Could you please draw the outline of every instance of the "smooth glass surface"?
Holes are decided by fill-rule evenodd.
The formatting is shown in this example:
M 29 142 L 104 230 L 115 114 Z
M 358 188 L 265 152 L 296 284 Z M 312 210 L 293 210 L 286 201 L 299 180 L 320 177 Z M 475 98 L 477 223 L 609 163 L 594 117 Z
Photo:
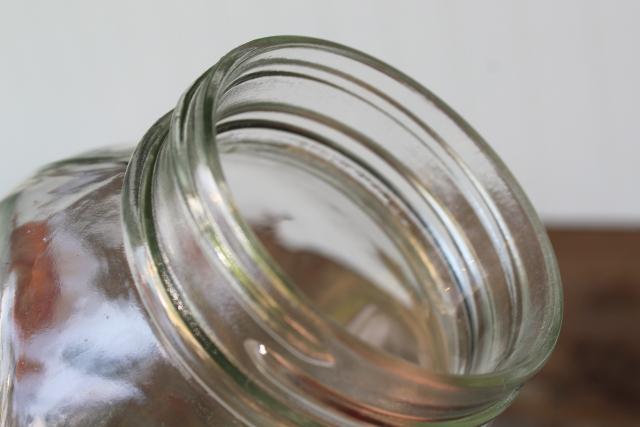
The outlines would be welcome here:
M 97 152 L 51 165 L 40 172 L 0 205 L 0 378 L 0 425 L 4 427 L 121 426 L 180 426 L 231 425 L 235 422 L 214 400 L 198 390 L 173 364 L 163 351 L 149 324 L 149 319 L 135 290 L 124 251 L 120 214 L 122 181 L 132 150 Z

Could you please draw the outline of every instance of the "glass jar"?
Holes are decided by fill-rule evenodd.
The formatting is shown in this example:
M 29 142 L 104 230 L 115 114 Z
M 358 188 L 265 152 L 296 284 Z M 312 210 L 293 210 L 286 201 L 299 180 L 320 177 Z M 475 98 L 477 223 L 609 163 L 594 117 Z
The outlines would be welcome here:
M 227 54 L 188 89 L 175 109 L 157 121 L 134 150 L 100 150 L 46 166 L 0 204 L 0 426 L 195 426 L 210 425 L 301 426 L 416 425 L 475 426 L 489 421 L 510 403 L 520 386 L 542 366 L 555 344 L 561 321 L 561 288 L 554 256 L 541 223 L 514 178 L 481 137 L 442 101 L 410 78 L 368 55 L 330 42 L 298 37 L 274 37 L 251 42 Z

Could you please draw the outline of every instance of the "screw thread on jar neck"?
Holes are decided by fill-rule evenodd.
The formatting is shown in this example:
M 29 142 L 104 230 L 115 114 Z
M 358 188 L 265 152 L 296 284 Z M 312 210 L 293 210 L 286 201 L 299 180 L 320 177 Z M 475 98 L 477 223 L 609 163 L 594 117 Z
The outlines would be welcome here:
M 325 41 L 291 36 L 256 40 L 229 53 L 187 91 L 174 111 L 160 120 L 143 139 L 127 172 L 124 209 L 127 247 L 141 295 L 170 354 L 205 388 L 242 420 L 254 424 L 415 425 L 425 423 L 448 425 L 479 425 L 496 415 L 510 401 L 518 387 L 544 363 L 556 340 L 561 316 L 560 285 L 554 258 L 540 222 L 513 177 L 482 139 L 444 103 L 405 75 L 360 52 Z M 335 269 L 350 266 L 348 281 L 321 280 L 298 272 L 302 243 L 326 255 L 318 265 Z M 269 223 L 257 214 L 273 203 L 286 207 L 285 223 Z M 338 214 L 335 224 L 347 224 L 339 237 L 329 238 L 336 229 L 320 224 Z M 317 288 L 343 292 L 350 304 L 330 299 L 330 292 L 318 293 Z M 385 270 L 361 255 L 373 253 L 389 267 Z M 339 207 L 320 217 L 325 199 Z M 315 209 L 302 209 L 290 200 L 304 200 Z M 263 172 L 247 184 L 245 175 Z M 255 193 L 266 203 L 256 208 Z M 307 232 L 310 228 L 324 230 L 320 235 Z M 295 229 L 291 224 L 314 225 Z

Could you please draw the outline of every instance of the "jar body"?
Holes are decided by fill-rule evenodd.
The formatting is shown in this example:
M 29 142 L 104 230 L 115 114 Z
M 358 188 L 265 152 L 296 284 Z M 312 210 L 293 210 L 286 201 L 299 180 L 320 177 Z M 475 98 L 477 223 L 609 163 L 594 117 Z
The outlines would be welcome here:
M 124 249 L 121 216 L 122 182 L 132 150 L 95 152 L 54 164 L 43 169 L 0 205 L 0 427 L 43 426 L 178 426 L 235 425 L 236 421 L 213 399 L 196 386 L 172 363 L 153 333 L 148 316 L 135 289 Z

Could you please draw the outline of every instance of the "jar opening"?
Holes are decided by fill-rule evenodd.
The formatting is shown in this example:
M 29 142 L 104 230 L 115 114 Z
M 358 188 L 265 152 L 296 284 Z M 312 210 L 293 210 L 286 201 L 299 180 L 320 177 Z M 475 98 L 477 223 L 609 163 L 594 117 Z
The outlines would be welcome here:
M 202 335 L 210 337 L 242 372 L 254 372 L 263 388 L 273 386 L 317 415 L 327 413 L 313 405 L 326 405 L 341 415 L 348 413 L 390 424 L 447 418 L 486 420 L 507 402 L 521 383 L 539 368 L 553 347 L 559 328 L 561 311 L 559 281 L 553 255 L 540 222 L 513 177 L 482 139 L 442 101 L 405 75 L 360 52 L 325 41 L 292 37 L 256 40 L 231 52 L 194 84 L 162 127 L 167 143 L 159 151 L 155 185 L 156 234 L 169 234 L 176 207 L 163 188 L 174 186 L 180 212 L 192 221 L 183 226 L 228 285 L 224 289 L 257 327 L 246 329 L 242 349 L 225 338 L 229 331 L 208 320 L 221 306 L 206 297 L 207 285 L 186 276 L 170 295 L 186 295 L 178 312 L 190 312 Z M 159 249 L 167 259 L 183 256 L 177 250 L 161 245 Z

